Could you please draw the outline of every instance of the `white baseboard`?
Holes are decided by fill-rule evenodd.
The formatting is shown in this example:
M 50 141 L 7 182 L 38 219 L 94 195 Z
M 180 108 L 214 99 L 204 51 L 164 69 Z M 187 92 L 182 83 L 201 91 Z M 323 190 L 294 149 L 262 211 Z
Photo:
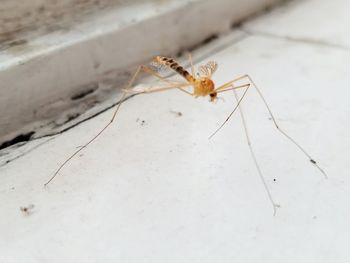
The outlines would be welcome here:
M 77 24 L 71 28 L 52 32 L 33 39 L 20 39 L 16 45 L 10 46 L 0 52 L 0 145 L 15 139 L 39 137 L 59 128 L 63 124 L 81 114 L 96 104 L 111 96 L 112 91 L 118 91 L 129 77 L 132 68 L 158 54 L 173 55 L 197 45 L 207 38 L 229 31 L 232 25 L 252 14 L 280 0 L 221 0 L 215 1 L 203 0 L 201 1 L 169 1 L 163 2 L 155 1 L 120 7 L 116 6 L 93 15 L 87 21 Z

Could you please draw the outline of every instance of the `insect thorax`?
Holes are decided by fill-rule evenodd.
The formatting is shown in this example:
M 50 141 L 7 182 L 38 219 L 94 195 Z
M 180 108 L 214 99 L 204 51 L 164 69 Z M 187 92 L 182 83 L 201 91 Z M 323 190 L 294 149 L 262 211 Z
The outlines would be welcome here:
M 194 89 L 194 94 L 197 96 L 206 96 L 213 92 L 215 89 L 215 85 L 213 81 L 210 78 L 206 77 L 202 77 L 195 80 Z

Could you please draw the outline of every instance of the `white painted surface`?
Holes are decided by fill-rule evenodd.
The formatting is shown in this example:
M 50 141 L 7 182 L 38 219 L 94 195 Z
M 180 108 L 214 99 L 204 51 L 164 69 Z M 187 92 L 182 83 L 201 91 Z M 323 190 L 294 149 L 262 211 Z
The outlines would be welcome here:
M 120 91 L 120 87 L 129 76 L 130 70 L 137 65 L 149 59 L 156 54 L 173 54 L 196 45 L 211 35 L 229 31 L 231 24 L 240 20 L 272 3 L 277 0 L 263 0 L 235 1 L 229 0 L 211 1 L 207 0 L 183 1 L 168 0 L 170 1 L 142 1 L 135 5 L 117 6 L 97 13 L 71 27 L 63 28 L 33 39 L 21 39 L 25 44 L 12 46 L 0 52 L 0 80 L 2 84 L 0 90 L 0 143 L 10 140 L 21 134 L 25 134 L 34 131 L 36 138 L 60 130 L 62 124 L 73 117 L 81 114 L 98 103 Z M 94 90 L 94 92 L 80 100 L 72 100 L 73 97 L 87 90 Z
M 111 7 L 120 6 L 124 6 L 128 3 L 129 5 L 135 2 L 139 2 L 142 0 L 59 0 L 32 0 L 28 1 L 14 0 L 2 0 L 0 7 L 0 49 L 14 41 L 22 40 L 30 35 L 38 36 L 39 35 L 57 30 L 61 30 L 84 20 L 88 16 Z
M 180 92 L 173 91 L 135 97 L 122 106 L 117 122 L 100 138 L 62 171 L 61 175 L 45 190 L 42 185 L 63 160 L 77 147 L 93 136 L 112 117 L 110 111 L 59 136 L 26 155 L 0 168 L 0 262 L 202 262 L 349 262 L 348 244 L 350 240 L 349 223 L 350 209 L 348 204 L 350 183 L 348 165 L 350 153 L 348 88 L 349 76 L 346 71 L 349 67 L 350 53 L 344 49 L 301 43 L 281 38 L 252 35 L 210 56 L 220 64 L 214 79 L 218 84 L 244 73 L 249 73 L 263 91 L 281 126 L 310 151 L 329 174 L 328 181 L 290 144 L 276 133 L 265 109 L 253 91 L 244 103 L 244 107 L 256 152 L 274 198 L 282 206 L 276 217 L 272 217 L 272 210 L 250 157 L 238 115 L 210 142 L 206 138 L 222 122 L 233 107 L 233 94 L 224 94 L 225 101 L 212 104 L 205 99 L 193 99 Z M 32 214 L 24 216 L 19 207 L 35 204 Z M 181 111 L 183 115 L 178 117 L 170 111 Z M 298 24 L 305 17 L 299 16 Z
M 273 10 L 271 15 L 260 18 L 245 25 L 246 28 L 256 33 L 261 32 L 265 34 L 271 34 L 276 36 L 287 37 L 297 40 L 322 45 L 332 45 L 339 48 L 350 49 L 350 18 L 349 14 L 350 6 L 350 2 L 346 0 L 336 0 L 332 1 L 318 0 L 298 0 L 296 1 L 291 1 L 287 4 Z

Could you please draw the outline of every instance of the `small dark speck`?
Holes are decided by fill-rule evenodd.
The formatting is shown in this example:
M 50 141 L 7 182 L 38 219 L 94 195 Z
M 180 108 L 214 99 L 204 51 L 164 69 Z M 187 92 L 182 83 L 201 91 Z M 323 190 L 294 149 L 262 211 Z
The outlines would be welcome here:
M 81 99 L 90 94 L 94 92 L 98 87 L 98 85 L 96 84 L 97 85 L 92 88 L 90 88 L 86 90 L 84 90 L 76 94 L 71 97 L 71 100 L 77 100 Z
M 147 123 L 146 122 L 145 120 L 141 120 L 141 122 L 140 125 L 143 126 Z M 139 122 L 140 120 L 138 117 L 136 120 L 136 122 Z
M 101 63 L 97 62 L 96 61 L 93 65 L 94 69 L 98 69 L 100 67 Z
M 9 46 L 16 46 L 23 45 L 27 43 L 28 43 L 28 41 L 24 39 L 19 39 L 21 40 L 16 40 L 9 43 Z
M 274 177 L 273 181 L 276 182 L 277 181 Z
M 243 25 L 242 21 L 238 22 L 235 22 L 231 24 L 231 29 L 234 29 L 242 27 L 242 23 Z
M 179 117 L 183 116 L 182 112 L 176 111 L 171 111 L 173 110 L 169 111 L 174 114 L 178 117 Z
M 183 55 L 184 51 L 180 49 L 176 54 L 176 57 L 181 57 Z
M 76 113 L 72 113 L 74 114 L 68 114 L 66 118 L 68 119 L 64 122 L 67 123 L 77 118 L 77 116 L 78 118 L 80 114 Z
M 20 207 L 20 211 L 25 215 L 30 215 L 33 211 L 31 210 L 33 210 L 35 206 L 32 204 L 27 205 L 29 206 Z
M 312 159 L 310 159 L 310 162 L 314 164 L 316 164 L 316 161 Z
M 204 45 L 209 43 L 217 39 L 218 37 L 218 35 L 217 34 L 213 34 L 203 40 L 201 44 Z
M 37 13 L 43 13 L 45 10 L 45 6 L 42 6 L 38 7 L 37 11 L 39 12 Z

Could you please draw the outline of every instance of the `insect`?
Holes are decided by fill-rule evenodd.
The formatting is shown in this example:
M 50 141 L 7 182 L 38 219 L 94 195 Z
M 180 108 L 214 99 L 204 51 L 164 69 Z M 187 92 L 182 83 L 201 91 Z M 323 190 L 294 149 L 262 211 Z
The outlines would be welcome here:
M 255 84 L 249 75 L 244 75 L 227 82 L 217 88 L 211 78 L 219 66 L 216 62 L 210 61 L 206 64 L 199 67 L 197 73 L 193 64 L 191 55 L 189 54 L 189 61 L 191 68 L 191 74 L 175 61 L 172 57 L 156 56 L 149 65 L 142 65 L 138 67 L 127 86 L 119 103 L 116 108 L 110 121 L 91 139 L 84 145 L 77 150 L 59 166 L 53 175 L 45 184 L 46 187 L 58 174 L 61 170 L 70 160 L 102 134 L 111 124 L 115 119 L 122 103 L 128 94 L 147 94 L 175 89 L 194 97 L 201 97 L 209 96 L 211 102 L 215 102 L 218 98 L 218 94 L 229 91 L 233 91 L 237 103 L 226 119 L 215 131 L 209 138 L 211 138 L 226 124 L 234 113 L 238 110 L 240 113 L 251 155 L 259 175 L 273 208 L 274 216 L 279 206 L 273 199 L 254 152 L 251 142 L 248 130 L 241 107 L 241 103 L 250 88 L 255 90 L 264 104 L 274 125 L 279 132 L 299 149 L 320 172 L 327 178 L 327 174 L 323 171 L 317 163 L 304 149 L 301 145 L 297 143 L 294 139 L 281 129 L 277 123 L 275 118 L 262 93 Z M 157 78 L 161 84 L 155 87 L 146 88 L 140 91 L 131 88 L 140 72 L 144 72 Z M 171 69 L 184 78 L 186 81 L 176 81 L 163 77 L 159 72 L 164 68 Z M 244 91 L 240 97 L 236 91 L 240 89 Z

